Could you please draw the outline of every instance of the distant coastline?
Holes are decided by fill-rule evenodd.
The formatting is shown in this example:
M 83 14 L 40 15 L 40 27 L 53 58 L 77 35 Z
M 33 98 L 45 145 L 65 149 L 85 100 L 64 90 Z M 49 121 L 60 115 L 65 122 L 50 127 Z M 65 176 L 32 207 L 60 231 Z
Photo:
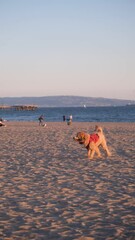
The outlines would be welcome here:
M 42 97 L 8 97 L 0 98 L 0 104 L 1 108 L 5 108 L 9 106 L 22 105 L 22 106 L 29 105 L 43 107 L 83 107 L 85 106 L 89 107 L 111 106 L 126 106 L 135 105 L 135 100 L 127 100 L 119 99 L 103 98 L 99 97 L 99 98 L 90 97 L 74 96 L 44 96 Z

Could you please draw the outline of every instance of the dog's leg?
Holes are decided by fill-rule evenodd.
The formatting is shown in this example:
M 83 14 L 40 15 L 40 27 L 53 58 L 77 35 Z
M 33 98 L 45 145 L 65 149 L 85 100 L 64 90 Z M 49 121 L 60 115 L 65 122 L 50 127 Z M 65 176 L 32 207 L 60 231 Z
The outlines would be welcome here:
M 108 156 L 111 156 L 111 154 L 107 146 L 106 147 L 106 152 Z
M 90 153 L 89 159 L 93 159 L 95 153 L 96 147 L 95 149 L 95 145 L 92 141 L 89 146 L 89 147 L 91 151 L 91 155 Z
M 91 154 L 89 158 L 89 159 L 93 159 L 95 153 L 95 149 L 93 149 L 91 150 Z
M 101 144 L 107 155 L 107 156 L 111 156 L 111 154 L 107 146 L 106 142 L 104 142 Z
M 91 143 L 90 146 L 91 151 L 90 158 L 91 159 L 93 159 L 95 153 L 97 153 L 98 158 L 101 158 L 101 154 L 99 149 L 98 146 L 95 145 L 95 143 Z
M 93 159 L 94 153 L 95 153 L 95 149 L 91 149 L 90 146 L 87 151 L 87 155 L 89 159 Z
M 101 158 L 101 154 L 99 149 L 97 145 L 95 148 L 95 152 L 97 153 L 98 158 Z
M 88 158 L 90 158 L 91 154 L 91 149 L 88 149 L 87 154 Z

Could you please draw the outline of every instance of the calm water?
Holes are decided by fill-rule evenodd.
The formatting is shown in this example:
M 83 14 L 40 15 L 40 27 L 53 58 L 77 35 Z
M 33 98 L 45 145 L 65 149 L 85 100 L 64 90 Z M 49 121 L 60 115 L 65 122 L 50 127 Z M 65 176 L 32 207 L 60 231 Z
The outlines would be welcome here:
M 74 123 L 75 122 L 135 122 L 135 105 L 133 106 L 112 107 L 89 107 L 85 108 L 81 107 L 76 107 L 70 108 L 72 107 L 60 108 L 39 108 L 33 111 L 18 111 L 14 109 L 8 109 L 4 110 L 0 109 L 0 117 L 5 119 L 9 121 L 38 121 L 38 117 L 42 114 L 45 116 L 45 120 L 49 122 L 60 122 L 62 121 L 62 117 L 64 114 L 67 118 L 72 114 Z

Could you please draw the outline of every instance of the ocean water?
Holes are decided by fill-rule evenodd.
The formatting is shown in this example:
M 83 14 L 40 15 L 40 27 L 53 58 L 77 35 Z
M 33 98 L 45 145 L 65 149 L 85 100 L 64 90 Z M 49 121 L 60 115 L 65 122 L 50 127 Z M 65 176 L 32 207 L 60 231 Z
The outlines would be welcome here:
M 45 119 L 45 121 L 50 122 L 59 122 L 63 121 L 63 115 L 65 115 L 67 119 L 71 114 L 73 117 L 73 121 L 76 122 L 135 122 L 135 105 L 130 105 L 132 106 L 111 107 L 68 107 L 62 108 L 64 107 L 58 108 L 39 108 L 33 111 L 29 111 L 25 110 L 26 111 L 20 111 L 13 109 L 0 109 L 0 118 L 2 118 L 8 121 L 38 121 L 38 117 L 42 114 L 44 115 Z

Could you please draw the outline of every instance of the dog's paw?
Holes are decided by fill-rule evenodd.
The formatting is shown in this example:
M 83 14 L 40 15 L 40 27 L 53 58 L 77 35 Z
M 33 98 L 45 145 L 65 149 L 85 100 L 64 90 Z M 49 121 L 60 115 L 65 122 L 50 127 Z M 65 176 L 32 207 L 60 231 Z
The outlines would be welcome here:
M 88 157 L 89 160 L 93 160 L 93 157 Z
M 113 155 L 110 153 L 109 152 L 107 156 L 110 157 Z

